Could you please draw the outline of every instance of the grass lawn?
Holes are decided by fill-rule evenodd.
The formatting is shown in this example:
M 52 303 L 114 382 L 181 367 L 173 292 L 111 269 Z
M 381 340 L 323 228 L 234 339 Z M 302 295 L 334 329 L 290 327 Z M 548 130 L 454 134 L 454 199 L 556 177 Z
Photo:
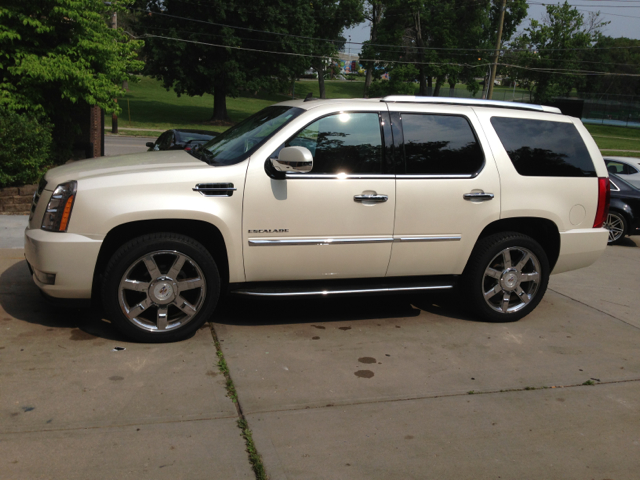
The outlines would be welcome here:
M 130 128 L 160 130 L 175 128 L 195 128 L 222 132 L 229 127 L 206 124 L 213 112 L 213 96 L 207 94 L 200 97 L 178 96 L 172 91 L 166 91 L 158 80 L 142 76 L 139 83 L 129 83 L 129 91 L 125 96 L 118 99 L 122 111 L 117 122 L 120 128 Z M 291 97 L 283 94 L 270 94 L 264 93 L 257 96 L 247 96 L 235 98 L 227 97 L 227 109 L 232 122 L 238 122 L 267 106 L 289 99 Z M 327 98 L 341 98 L 362 97 L 364 83 L 359 81 L 325 81 Z M 314 97 L 319 96 L 318 80 L 303 80 L 296 82 L 295 96 L 303 99 L 310 91 Z M 157 136 L 158 132 L 148 132 L 120 130 L 120 133 L 128 135 L 148 135 Z M 105 115 L 105 129 L 108 133 L 111 128 L 111 115 Z
M 123 97 L 118 99 L 122 110 L 119 119 L 119 127 L 143 129 L 138 131 L 120 130 L 121 134 L 132 135 L 158 136 L 159 132 L 153 132 L 148 130 L 166 130 L 172 128 L 195 128 L 222 132 L 229 127 L 211 125 L 207 123 L 211 116 L 213 107 L 213 98 L 210 94 L 199 97 L 178 96 L 172 91 L 166 91 L 158 80 L 141 76 L 140 83 L 130 84 L 130 91 Z M 604 154 L 626 156 L 640 156 L 639 152 L 615 152 L 610 150 L 627 150 L 640 151 L 640 129 L 588 124 L 587 128 Z M 291 98 L 287 95 L 262 93 L 256 96 L 247 96 L 235 98 L 227 97 L 227 110 L 233 122 L 238 122 L 267 106 Z M 362 98 L 364 83 L 359 77 L 356 81 L 325 81 L 327 98 Z M 295 86 L 295 96 L 303 99 L 310 91 L 315 98 L 319 96 L 318 80 L 299 80 Z M 110 115 L 105 115 L 105 131 L 110 132 L 111 120 Z M 496 93 L 503 89 L 506 94 L 513 91 L 507 87 L 496 87 Z M 448 84 L 442 90 L 443 95 L 448 95 Z M 463 89 L 464 85 L 456 85 L 456 89 Z

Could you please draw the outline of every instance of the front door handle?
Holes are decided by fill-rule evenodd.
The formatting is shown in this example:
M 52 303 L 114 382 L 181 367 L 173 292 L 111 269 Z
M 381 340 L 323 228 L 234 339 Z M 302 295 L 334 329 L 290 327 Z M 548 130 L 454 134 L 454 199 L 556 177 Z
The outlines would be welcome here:
M 478 192 L 470 192 L 472 193 L 467 193 L 463 194 L 463 198 L 468 201 L 484 201 L 491 200 L 494 198 L 494 194 L 490 193 Z
M 371 195 L 367 194 L 362 194 L 358 195 L 354 195 L 354 202 L 375 202 L 380 203 L 388 201 L 388 196 L 383 194 L 375 194 Z

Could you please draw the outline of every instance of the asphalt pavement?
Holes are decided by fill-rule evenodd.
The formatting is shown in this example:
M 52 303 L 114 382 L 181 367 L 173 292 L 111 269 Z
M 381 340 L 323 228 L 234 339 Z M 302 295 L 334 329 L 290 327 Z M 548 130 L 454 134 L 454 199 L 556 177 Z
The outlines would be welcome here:
M 98 312 L 55 308 L 46 303 L 31 280 L 20 248 L 0 249 L 0 479 L 104 479 L 244 479 L 255 478 L 237 422 L 244 414 L 270 479 L 637 479 L 640 454 L 640 306 L 638 266 L 640 261 L 640 242 L 637 237 L 606 249 L 604 255 L 590 268 L 553 276 L 545 299 L 531 315 L 516 323 L 494 324 L 476 321 L 458 309 L 455 297 L 423 296 L 356 297 L 339 299 L 269 300 L 231 298 L 192 339 L 171 344 L 149 345 L 127 342 Z M 237 392 L 238 408 L 227 395 L 212 333 L 216 334 Z M 3 227 L 7 219 L 26 223 L 26 217 L 0 216 L 3 241 L 14 247 L 22 239 Z
M 146 151 L 149 149 L 146 145 L 147 142 L 154 142 L 158 137 L 140 137 L 116 135 L 105 135 L 105 156 L 112 156 L 133 153 L 141 153 Z

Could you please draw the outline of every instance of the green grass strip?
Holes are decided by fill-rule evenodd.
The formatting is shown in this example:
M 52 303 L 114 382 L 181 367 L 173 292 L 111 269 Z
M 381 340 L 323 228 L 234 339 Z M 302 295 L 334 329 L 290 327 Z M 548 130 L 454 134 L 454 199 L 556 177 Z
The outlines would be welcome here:
M 227 396 L 232 400 L 236 407 L 239 417 L 237 424 L 241 431 L 241 435 L 245 441 L 246 449 L 250 463 L 255 474 L 257 480 L 269 480 L 262 461 L 262 458 L 258 452 L 252 437 L 252 433 L 238 400 L 237 392 L 234 385 L 216 333 L 212 323 L 210 327 L 219 360 L 217 366 L 226 379 Z

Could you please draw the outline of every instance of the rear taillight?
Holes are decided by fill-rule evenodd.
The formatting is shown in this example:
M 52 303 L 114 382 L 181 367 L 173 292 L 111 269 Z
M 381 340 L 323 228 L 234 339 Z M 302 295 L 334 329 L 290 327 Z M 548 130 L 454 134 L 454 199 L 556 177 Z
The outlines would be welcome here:
M 610 201 L 610 185 L 608 177 L 598 177 L 598 204 L 595 218 L 593 228 L 601 228 L 607 219 Z

